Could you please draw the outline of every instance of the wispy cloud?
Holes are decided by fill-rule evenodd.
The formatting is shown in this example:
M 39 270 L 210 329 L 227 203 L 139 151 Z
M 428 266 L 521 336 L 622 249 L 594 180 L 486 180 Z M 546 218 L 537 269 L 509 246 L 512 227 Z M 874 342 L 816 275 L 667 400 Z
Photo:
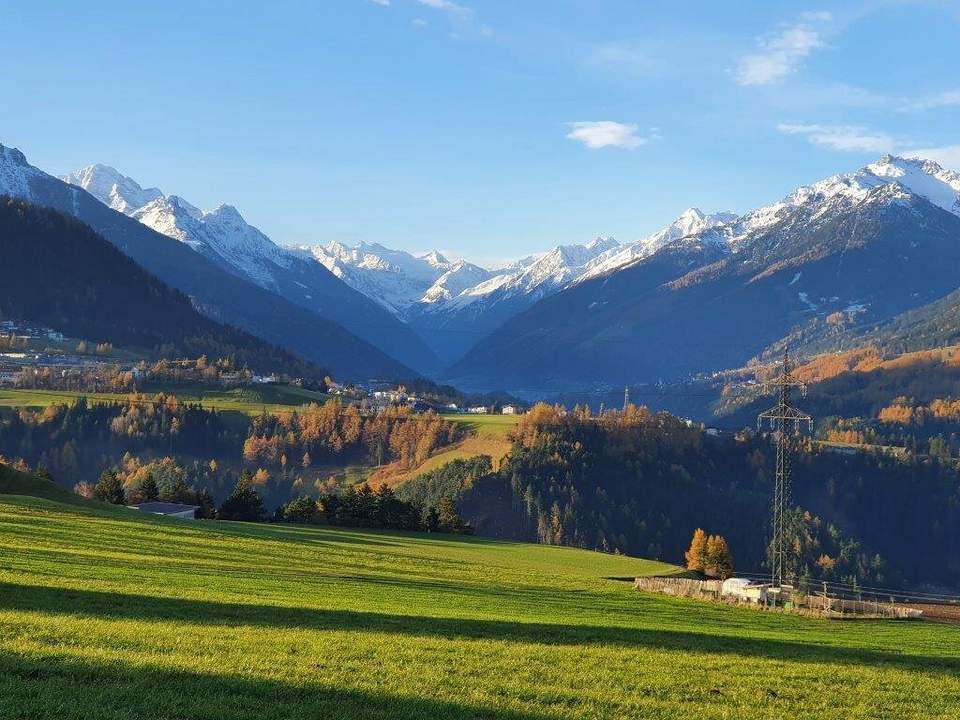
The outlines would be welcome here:
M 862 126 L 806 124 L 791 124 L 781 123 L 776 128 L 786 134 L 802 136 L 810 143 L 835 151 L 883 154 L 889 153 L 909 158 L 917 158 L 933 160 L 945 167 L 960 170 L 960 145 L 918 147 L 918 143 L 902 138 L 895 137 L 885 132 L 872 130 Z
M 646 49 L 638 45 L 629 43 L 605 43 L 594 48 L 583 61 L 583 66 L 590 69 L 616 72 L 633 76 L 646 77 L 658 75 L 662 70 L 663 62 L 649 53 Z
M 385 7 L 390 5 L 391 1 L 392 0 L 369 0 L 375 4 Z
M 467 18 L 473 16 L 473 11 L 469 8 L 449 0 L 417 0 L 420 4 L 431 8 L 445 12 L 460 18 Z
M 923 111 L 945 107 L 956 106 L 960 105 L 960 89 L 956 89 L 920 97 L 902 99 L 900 104 L 899 109 L 903 111 Z
M 737 83 L 741 85 L 766 85 L 778 83 L 798 69 L 802 63 L 814 50 L 824 47 L 823 26 L 832 21 L 832 14 L 826 11 L 804 12 L 800 22 L 783 28 L 770 36 L 758 39 L 756 52 L 750 53 L 740 58 L 736 73 Z
M 810 143 L 839 151 L 886 153 L 893 152 L 901 143 L 887 133 L 872 131 L 862 126 L 846 125 L 798 124 L 781 123 L 776 127 L 782 133 L 805 136 Z
M 920 158 L 933 160 L 945 167 L 960 171 L 960 145 L 951 145 L 945 146 L 903 151 L 902 154 L 908 157 Z
M 582 143 L 592 149 L 598 149 L 610 147 L 616 148 L 633 149 L 659 138 L 659 130 L 651 129 L 647 135 L 640 135 L 638 125 L 608 121 L 582 121 L 569 123 L 570 132 L 565 136 L 569 139 Z

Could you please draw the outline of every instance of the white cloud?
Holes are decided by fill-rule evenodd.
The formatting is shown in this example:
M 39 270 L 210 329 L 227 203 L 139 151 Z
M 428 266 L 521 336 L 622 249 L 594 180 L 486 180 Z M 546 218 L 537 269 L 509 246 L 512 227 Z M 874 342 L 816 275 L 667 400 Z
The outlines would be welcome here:
M 951 146 L 946 146 L 905 151 L 902 154 L 908 157 L 913 157 L 933 160 L 945 167 L 956 170 L 960 170 L 960 145 L 953 145 Z
M 919 158 L 933 160 L 945 167 L 960 170 L 960 145 L 949 145 L 937 147 L 916 148 L 918 143 L 860 126 L 839 126 L 811 124 L 780 124 L 776 127 L 782 133 L 804 136 L 810 143 L 836 151 L 883 154 L 888 153 L 910 158 Z
M 594 48 L 585 59 L 583 63 L 586 67 L 601 70 L 610 70 L 636 76 L 650 77 L 659 74 L 663 64 L 660 60 L 651 56 L 645 49 L 633 44 L 625 43 L 605 43 Z
M 420 4 L 428 7 L 450 13 L 452 15 L 462 18 L 468 17 L 472 15 L 472 10 L 449 0 L 417 0 Z
M 780 132 L 793 135 L 800 135 L 806 137 L 809 142 L 834 150 L 841 151 L 880 153 L 894 152 L 900 143 L 889 135 L 881 132 L 872 131 L 862 126 L 842 125 L 796 124 L 781 123 L 776 127 Z
M 421 28 L 427 26 L 427 21 L 419 18 L 418 18 L 411 21 L 411 23 L 414 27 Z
M 385 7 L 390 5 L 390 0 L 371 0 L 372 3 Z
M 822 31 L 814 25 L 829 23 L 832 19 L 832 15 L 825 11 L 803 13 L 802 22 L 785 28 L 770 37 L 762 38 L 757 41 L 758 51 L 740 57 L 736 73 L 736 79 L 739 85 L 767 85 L 779 82 L 797 70 L 801 64 L 814 50 L 824 47 Z
M 638 134 L 639 129 L 637 125 L 627 124 L 611 121 L 580 121 L 569 123 L 570 131 L 566 136 L 568 139 L 580 142 L 592 149 L 598 149 L 609 147 L 632 149 L 645 145 L 650 141 L 659 137 L 658 131 L 652 129 L 648 137 L 642 136 Z
M 904 111 L 923 111 L 933 109 L 960 105 L 960 90 L 950 90 L 927 96 L 916 98 L 906 98 L 901 101 L 900 109 Z

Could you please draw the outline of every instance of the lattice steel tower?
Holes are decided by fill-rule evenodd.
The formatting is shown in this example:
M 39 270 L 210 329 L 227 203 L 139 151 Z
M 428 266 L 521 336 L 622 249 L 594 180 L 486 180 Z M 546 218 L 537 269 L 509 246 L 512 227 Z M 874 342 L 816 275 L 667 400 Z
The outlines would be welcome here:
M 790 462 L 790 438 L 799 433 L 801 423 L 806 423 L 812 431 L 812 417 L 791 405 L 791 390 L 798 387 L 803 395 L 806 391 L 805 383 L 793 376 L 789 354 L 785 350 L 781 374 L 773 380 L 765 384 L 765 389 L 778 391 L 778 405 L 758 415 L 758 431 L 767 423 L 776 436 L 776 473 L 772 512 L 771 577 L 773 587 L 779 587 L 783 585 L 787 562 L 788 542 L 786 522 L 791 503 Z

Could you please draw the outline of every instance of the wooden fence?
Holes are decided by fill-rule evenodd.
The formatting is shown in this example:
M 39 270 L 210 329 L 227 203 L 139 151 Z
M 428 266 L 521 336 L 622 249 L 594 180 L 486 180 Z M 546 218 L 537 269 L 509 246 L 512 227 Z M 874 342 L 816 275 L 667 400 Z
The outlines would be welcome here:
M 634 585 L 635 589 L 649 592 L 653 592 L 684 597 L 706 597 L 712 599 L 719 599 L 722 581 L 718 580 L 699 580 L 684 578 L 658 577 L 636 577 Z

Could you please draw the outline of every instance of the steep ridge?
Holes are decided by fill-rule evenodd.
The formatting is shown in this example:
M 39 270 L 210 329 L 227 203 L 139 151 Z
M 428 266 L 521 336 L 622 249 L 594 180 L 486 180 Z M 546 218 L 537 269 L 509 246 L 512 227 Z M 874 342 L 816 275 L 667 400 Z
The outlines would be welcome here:
M 185 244 L 160 233 L 109 207 L 79 187 L 72 186 L 31 166 L 19 150 L 0 146 L 0 192 L 67 213 L 81 220 L 144 268 L 172 287 L 188 295 L 201 312 L 221 322 L 228 322 L 272 343 L 293 350 L 305 358 L 329 368 L 340 378 L 361 379 L 372 377 L 410 377 L 413 371 L 342 327 L 224 270 Z
M 7 276 L 0 288 L 0 308 L 6 317 L 38 322 L 68 335 L 128 348 L 190 357 L 232 357 L 238 364 L 260 373 L 279 372 L 321 380 L 326 371 L 243 331 L 216 322 L 198 313 L 186 296 L 168 287 L 84 224 L 68 215 L 9 197 L 0 198 L 0 240 Z
M 86 190 L 106 205 L 135 219 L 154 230 L 180 241 L 229 272 L 249 281 L 325 318 L 336 322 L 393 357 L 424 371 L 435 369 L 436 359 L 420 338 L 406 325 L 363 294 L 343 283 L 323 266 L 295 251 L 279 247 L 257 228 L 247 223 L 235 206 L 221 205 L 212 211 L 203 211 L 177 195 L 165 195 L 157 188 L 144 189 L 134 180 L 107 166 L 92 165 L 60 179 Z

